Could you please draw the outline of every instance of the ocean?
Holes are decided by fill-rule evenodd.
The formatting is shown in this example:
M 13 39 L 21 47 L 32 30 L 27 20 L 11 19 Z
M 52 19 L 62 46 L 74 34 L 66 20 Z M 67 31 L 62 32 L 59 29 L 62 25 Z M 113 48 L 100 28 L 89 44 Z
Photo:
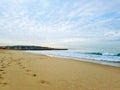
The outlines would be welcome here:
M 76 60 L 84 61 L 96 63 L 101 64 L 112 66 L 120 67 L 120 53 L 116 52 L 117 53 L 113 52 L 87 52 L 76 50 L 57 50 L 45 51 L 47 50 L 43 51 L 45 50 L 41 51 L 37 51 L 31 50 L 33 51 L 29 50 L 31 51 L 24 51 L 27 52 L 38 54 L 42 54 L 47 55 L 54 57 L 61 57 L 68 58 L 72 58 Z

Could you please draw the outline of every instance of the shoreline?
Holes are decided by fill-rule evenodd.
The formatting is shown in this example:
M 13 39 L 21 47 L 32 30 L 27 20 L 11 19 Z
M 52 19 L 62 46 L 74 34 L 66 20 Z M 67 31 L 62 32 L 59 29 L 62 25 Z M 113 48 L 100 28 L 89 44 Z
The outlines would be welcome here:
M 111 66 L 102 65 L 94 63 L 82 61 L 66 58 L 51 57 L 49 56 L 37 54 L 29 53 L 18 51 L 0 50 L 0 90 L 120 90 L 120 77 L 119 79 L 120 73 L 120 68 Z
M 27 53 L 35 54 L 48 56 L 53 57 L 61 58 L 65 59 L 63 58 L 67 59 L 71 59 L 76 60 L 82 62 L 86 62 L 98 64 L 103 65 L 109 66 L 116 67 L 120 68 L 120 62 L 106 61 L 101 61 L 103 60 L 99 61 L 94 59 L 80 58 L 69 57 L 65 56 L 67 57 L 63 56 L 60 56 L 47 54 L 36 53 L 30 52 L 29 53 L 27 50 Z M 22 52 L 26 52 L 26 51 L 24 51 Z

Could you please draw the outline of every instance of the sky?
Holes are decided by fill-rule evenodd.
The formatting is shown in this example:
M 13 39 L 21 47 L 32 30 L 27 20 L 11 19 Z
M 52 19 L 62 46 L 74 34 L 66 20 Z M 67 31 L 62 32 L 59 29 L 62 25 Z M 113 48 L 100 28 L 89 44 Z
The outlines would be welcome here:
M 0 0 L 0 45 L 40 45 L 44 46 L 61 47 L 65 47 L 77 49 L 84 48 L 99 48 L 106 49 L 110 48 L 118 50 L 120 50 L 120 0 Z

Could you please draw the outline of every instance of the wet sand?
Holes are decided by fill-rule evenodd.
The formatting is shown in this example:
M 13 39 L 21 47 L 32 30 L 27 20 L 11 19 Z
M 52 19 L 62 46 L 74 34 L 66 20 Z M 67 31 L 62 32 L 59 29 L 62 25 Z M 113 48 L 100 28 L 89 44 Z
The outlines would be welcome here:
M 79 61 L 71 59 L 63 58 L 52 57 L 43 55 L 32 54 L 24 52 L 19 51 L 5 50 L 0 50 L 0 90 L 120 90 L 120 68 L 116 67 L 102 65 L 86 62 Z

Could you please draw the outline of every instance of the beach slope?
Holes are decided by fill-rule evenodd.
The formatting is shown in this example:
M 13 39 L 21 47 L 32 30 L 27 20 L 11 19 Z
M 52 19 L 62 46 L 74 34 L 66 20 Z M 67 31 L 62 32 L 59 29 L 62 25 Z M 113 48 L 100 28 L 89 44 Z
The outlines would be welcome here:
M 79 61 L 71 59 L 63 58 L 52 57 L 43 55 L 33 54 L 19 51 L 7 50 L 0 50 L 0 90 L 120 90 L 120 68 L 102 65 L 86 62 Z

